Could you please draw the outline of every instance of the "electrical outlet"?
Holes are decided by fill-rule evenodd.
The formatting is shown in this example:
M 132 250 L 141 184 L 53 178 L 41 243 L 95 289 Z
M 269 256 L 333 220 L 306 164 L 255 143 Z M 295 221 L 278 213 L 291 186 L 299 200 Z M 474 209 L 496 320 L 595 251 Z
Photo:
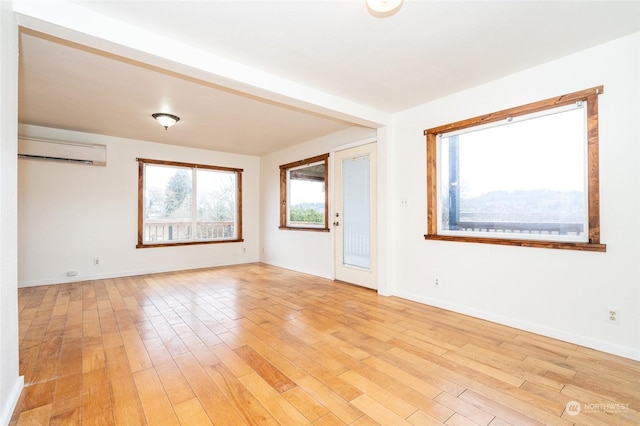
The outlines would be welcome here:
M 409 203 L 407 198 L 406 197 L 402 197 L 404 198 L 401 198 L 400 203 L 401 207 L 408 207 Z
M 620 313 L 618 309 L 609 307 L 606 311 L 607 313 L 607 322 L 615 324 L 619 324 L 620 320 Z
M 93 261 L 94 266 L 99 266 L 100 264 L 100 260 L 97 256 L 95 259 L 94 257 L 94 263 Z
M 435 278 L 434 281 L 434 286 L 438 288 L 440 287 L 439 279 L 437 278 Z

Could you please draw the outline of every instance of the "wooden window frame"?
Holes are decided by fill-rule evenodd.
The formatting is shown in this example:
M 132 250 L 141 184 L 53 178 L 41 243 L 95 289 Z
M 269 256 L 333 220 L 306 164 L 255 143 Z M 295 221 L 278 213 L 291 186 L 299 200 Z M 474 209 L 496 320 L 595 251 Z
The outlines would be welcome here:
M 138 232 L 136 248 L 174 247 L 177 246 L 211 244 L 243 242 L 242 223 L 242 175 L 243 169 L 191 163 L 159 160 L 144 158 L 137 158 L 139 175 L 138 178 Z M 197 169 L 202 169 L 233 172 L 236 176 L 236 197 L 237 233 L 236 238 L 232 239 L 181 241 L 174 242 L 152 243 L 144 243 L 144 168 L 145 164 L 170 166 Z
M 574 250 L 606 252 L 606 245 L 600 242 L 599 166 L 598 105 L 598 96 L 603 93 L 603 85 L 591 88 L 480 116 L 425 130 L 426 142 L 427 182 L 427 233 L 423 237 L 428 240 L 437 240 L 478 243 Z M 575 103 L 580 101 L 587 101 L 587 167 L 588 213 L 588 242 L 570 242 L 531 240 L 508 238 L 485 238 L 479 237 L 442 235 L 437 233 L 438 204 L 437 135 L 447 132 L 451 132 L 541 111 Z
M 285 164 L 279 166 L 280 172 L 280 222 L 279 229 L 286 230 L 312 231 L 319 232 L 329 232 L 329 176 L 328 171 L 329 165 L 328 163 L 329 153 Z M 324 174 L 325 212 L 324 227 L 317 227 L 291 226 L 287 225 L 287 202 L 288 198 L 287 189 L 287 171 L 290 169 L 323 161 L 325 164 Z

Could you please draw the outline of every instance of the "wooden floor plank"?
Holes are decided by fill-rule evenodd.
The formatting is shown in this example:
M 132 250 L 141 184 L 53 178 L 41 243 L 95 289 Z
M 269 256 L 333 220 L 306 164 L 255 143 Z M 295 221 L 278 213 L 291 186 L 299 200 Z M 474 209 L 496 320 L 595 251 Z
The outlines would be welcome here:
M 169 361 L 155 367 L 157 373 L 169 399 L 174 406 L 185 401 L 193 399 L 195 396 L 193 390 L 173 359 Z
M 56 384 L 56 381 L 47 381 L 41 383 L 31 384 L 25 387 L 22 396 L 22 400 L 20 404 L 24 410 L 30 410 L 45 405 L 49 405 L 53 403 Z
M 362 390 L 369 397 L 375 400 L 375 401 L 404 419 L 408 417 L 415 412 L 417 408 L 385 389 L 372 382 L 355 372 L 350 370 L 340 375 L 340 377 L 354 386 Z
M 209 366 L 206 370 L 208 374 L 230 403 L 245 421 L 250 424 L 278 425 L 268 412 L 242 383 L 241 380 L 222 364 L 212 366 Z
M 419 410 L 410 416 L 407 421 L 413 425 L 418 426 L 434 426 L 443 425 L 445 424 L 435 419 L 424 412 Z
M 377 424 L 450 425 L 574 425 L 640 425 L 640 362 L 395 297 L 383 297 L 370 290 L 262 264 L 250 264 L 18 289 L 20 372 L 26 384 L 9 424 L 94 425 L 180 424 L 185 425 L 234 424 L 292 425 L 297 424 L 368 426 Z M 573 400 L 583 409 L 578 414 L 565 408 Z
M 364 394 L 353 400 L 352 404 L 358 408 L 373 420 L 379 424 L 386 425 L 409 426 L 409 422 L 366 394 Z
M 446 407 L 450 408 L 454 412 L 461 415 L 479 425 L 489 425 L 495 417 L 494 415 L 482 410 L 471 404 L 459 398 L 453 396 L 445 392 L 441 392 L 434 400 Z
M 295 387 L 283 393 L 283 396 L 310 421 L 314 422 L 324 416 L 330 411 L 325 407 L 318 401 L 313 398 L 300 387 Z
M 337 394 L 316 379 L 311 376 L 307 376 L 296 380 L 296 383 L 307 393 L 326 407 L 339 419 L 346 424 L 350 424 L 364 415 L 359 409 L 343 399 Z
M 476 423 L 459 414 L 460 413 L 455 413 L 445 424 L 448 426 L 476 426 Z
M 225 344 L 221 344 L 214 347 L 213 351 L 216 355 L 221 361 L 236 377 L 240 377 L 250 373 L 254 371 L 240 356 Z
M 433 398 L 439 394 L 442 390 L 430 383 L 402 369 L 402 367 L 388 362 L 380 357 L 371 357 L 363 361 L 371 367 L 383 372 L 389 376 L 397 379 L 407 386 L 408 386 L 430 398 Z
M 121 332 L 123 343 L 129 362 L 130 371 L 134 372 L 144 370 L 152 367 L 153 364 L 148 354 L 145 346 L 136 329 L 132 328 Z
M 336 415 L 332 413 L 328 413 L 312 423 L 316 426 L 343 426 L 347 424 L 340 420 Z M 350 424 L 355 426 L 355 421 Z
M 284 425 L 312 425 L 309 421 L 275 389 L 259 375 L 255 373 L 251 373 L 240 378 L 239 379 L 250 393 L 257 399 L 279 424 Z
M 50 424 L 50 421 L 52 406 L 51 404 L 46 404 L 33 409 L 22 412 L 19 417 L 17 424 L 19 426 L 46 426 Z
M 146 419 L 148 425 L 178 425 L 179 423 L 172 406 L 169 400 L 154 368 L 134 372 L 133 376 L 144 411 Z M 133 424 L 136 421 L 130 420 Z
M 195 357 L 189 353 L 176 356 L 176 362 L 182 373 L 188 382 L 207 414 L 212 420 L 214 424 L 243 424 L 243 420 L 240 416 L 206 372 L 203 366 L 199 364 Z
M 495 416 L 505 420 L 513 425 L 543 425 L 545 424 L 520 413 L 512 409 L 506 404 L 485 397 L 472 391 L 466 391 L 458 397 L 460 399 L 483 411 L 493 414 Z M 557 422 L 561 422 L 560 418 Z
M 174 409 L 176 414 L 181 425 L 213 426 L 210 419 L 201 405 L 197 398 L 193 398 L 174 405 Z
M 296 386 L 290 379 L 271 364 L 258 353 L 248 346 L 244 346 L 235 350 L 236 354 L 273 388 L 280 393 L 282 393 Z
M 83 379 L 82 374 L 77 374 L 75 375 L 65 376 L 57 380 L 54 396 L 51 414 L 52 417 L 68 418 L 79 415 L 83 396 Z
M 115 424 L 123 424 L 127 422 L 134 424 L 143 424 L 146 420 L 140 400 L 141 396 L 136 387 L 133 376 L 129 368 L 128 360 L 123 346 L 109 348 L 105 350 L 108 379 L 111 393 L 111 403 Z
M 355 372 L 381 387 L 424 412 L 429 413 L 430 421 L 443 422 L 450 418 L 454 412 L 432 398 L 433 395 L 428 396 L 415 389 L 421 386 L 411 387 L 412 381 L 402 381 L 403 377 L 401 374 L 397 378 L 394 374 L 396 370 L 385 368 L 380 369 L 376 368 L 371 368 L 369 364 L 355 359 L 349 356 L 350 351 L 343 352 L 341 347 L 335 347 L 327 343 L 315 346 L 321 347 L 323 352 L 332 357 L 337 358 L 349 366 L 350 370 Z M 435 380 L 434 385 L 441 381 Z
M 93 370 L 83 374 L 82 418 L 85 425 L 114 425 L 115 422 L 113 417 L 111 395 L 109 388 L 106 370 L 106 368 Z

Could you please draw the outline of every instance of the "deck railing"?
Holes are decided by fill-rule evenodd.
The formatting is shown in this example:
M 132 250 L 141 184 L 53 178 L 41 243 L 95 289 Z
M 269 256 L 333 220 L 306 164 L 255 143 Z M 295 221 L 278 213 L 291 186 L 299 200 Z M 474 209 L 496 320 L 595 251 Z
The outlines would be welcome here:
M 189 221 L 175 221 L 153 220 L 151 221 L 146 221 L 144 227 L 144 241 L 151 242 L 171 241 L 182 240 L 190 240 L 192 237 L 192 232 L 193 222 Z M 215 221 L 213 222 L 196 222 L 196 240 L 202 240 L 230 239 L 235 237 L 235 221 Z
M 561 235 L 581 235 L 584 231 L 584 225 L 581 223 L 537 223 L 515 222 L 489 222 L 467 221 L 461 221 L 457 223 L 457 230 L 475 231 L 513 233 L 532 234 Z

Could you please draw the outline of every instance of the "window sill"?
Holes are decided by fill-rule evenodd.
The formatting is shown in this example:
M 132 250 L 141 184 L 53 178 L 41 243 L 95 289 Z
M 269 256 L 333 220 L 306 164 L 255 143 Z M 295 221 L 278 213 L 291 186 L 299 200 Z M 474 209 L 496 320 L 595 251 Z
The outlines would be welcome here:
M 294 227 L 280 226 L 279 229 L 284 230 L 292 230 L 303 231 L 324 232 L 330 232 L 330 228 L 320 228 L 300 227 Z
M 196 241 L 181 242 L 169 243 L 155 243 L 137 244 L 136 247 L 137 249 L 142 248 L 171 247 L 176 246 L 199 245 L 208 244 L 233 243 L 242 242 L 245 240 L 243 239 L 230 239 L 228 240 L 218 240 Z
M 573 250 L 583 251 L 606 252 L 606 244 L 581 243 L 537 240 L 522 240 L 514 239 L 492 238 L 462 237 L 424 234 L 424 236 L 425 240 L 435 240 L 459 242 L 464 242 L 488 244 L 506 245 L 515 246 L 543 248 Z

